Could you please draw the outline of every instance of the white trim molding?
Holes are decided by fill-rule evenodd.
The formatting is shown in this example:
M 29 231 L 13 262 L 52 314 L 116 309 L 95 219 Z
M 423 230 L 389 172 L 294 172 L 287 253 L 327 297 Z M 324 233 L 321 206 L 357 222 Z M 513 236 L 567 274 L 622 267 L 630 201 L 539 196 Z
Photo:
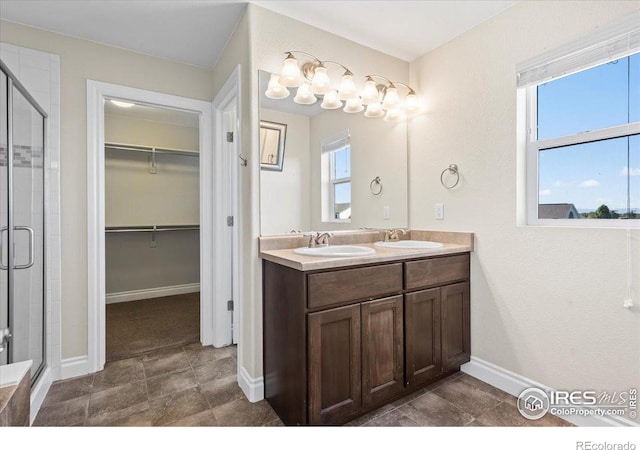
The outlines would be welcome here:
M 53 382 L 52 371 L 51 367 L 46 367 L 35 384 L 32 388 L 30 398 L 30 424 L 32 424 L 36 417 Z
M 262 376 L 253 378 L 249 374 L 244 367 L 240 367 L 238 374 L 238 383 L 240 387 L 250 402 L 257 402 L 264 399 L 264 379 Z
M 91 369 L 90 360 L 88 355 L 79 356 L 69 358 L 61 360 L 60 372 L 58 377 L 54 377 L 57 379 L 65 379 L 72 378 L 85 375 L 94 372 Z
M 134 301 L 146 299 L 171 296 L 199 292 L 200 290 L 200 283 L 190 283 L 192 284 L 187 284 L 171 286 L 167 286 L 152 288 L 119 292 L 106 294 L 106 304 L 110 304 Z
M 110 99 L 119 99 L 136 103 L 192 112 L 199 115 L 200 149 L 200 258 L 201 308 L 200 339 L 205 346 L 213 343 L 213 319 L 211 313 L 214 293 L 213 286 L 214 275 L 213 262 L 213 225 L 212 206 L 215 202 L 210 184 L 213 178 L 212 119 L 212 103 L 208 102 L 156 92 L 90 80 L 87 80 L 87 166 L 88 254 L 88 336 L 87 340 L 88 356 L 88 372 L 94 372 L 102 369 L 105 363 L 106 349 L 105 320 L 106 295 L 105 256 L 105 228 L 104 103 Z
M 547 392 L 551 392 L 556 390 L 535 381 L 479 358 L 472 356 L 470 362 L 461 366 L 461 371 L 495 387 L 517 397 L 525 389 L 531 387 L 537 387 Z M 596 427 L 609 426 L 638 427 L 640 424 L 631 421 L 620 417 L 606 417 L 592 416 L 588 417 L 578 416 L 559 416 L 574 425 L 581 426 Z

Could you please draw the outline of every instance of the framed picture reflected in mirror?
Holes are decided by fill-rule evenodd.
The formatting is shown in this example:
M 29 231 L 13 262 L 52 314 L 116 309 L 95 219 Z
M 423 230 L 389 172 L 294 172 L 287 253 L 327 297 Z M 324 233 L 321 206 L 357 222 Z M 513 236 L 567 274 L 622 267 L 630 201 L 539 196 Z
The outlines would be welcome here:
M 283 171 L 283 164 L 285 147 L 287 124 L 278 123 L 261 120 L 260 123 L 260 162 L 262 170 Z

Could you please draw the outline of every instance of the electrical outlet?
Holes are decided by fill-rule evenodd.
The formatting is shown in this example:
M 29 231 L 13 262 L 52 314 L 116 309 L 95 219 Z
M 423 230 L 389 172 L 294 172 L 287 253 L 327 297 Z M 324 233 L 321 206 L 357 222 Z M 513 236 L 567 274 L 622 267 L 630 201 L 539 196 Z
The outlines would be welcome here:
M 383 219 L 385 220 L 389 220 L 390 218 L 390 207 L 388 206 L 384 206 L 383 209 Z
M 444 218 L 444 205 L 441 203 L 436 203 L 434 207 L 434 212 L 436 221 L 437 220 L 443 220 Z

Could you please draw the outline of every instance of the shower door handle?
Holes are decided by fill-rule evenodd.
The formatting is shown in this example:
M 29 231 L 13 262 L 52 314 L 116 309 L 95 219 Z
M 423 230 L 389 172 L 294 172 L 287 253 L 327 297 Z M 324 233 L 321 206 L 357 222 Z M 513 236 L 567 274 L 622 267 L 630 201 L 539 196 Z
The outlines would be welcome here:
M 23 226 L 17 226 L 13 228 L 16 231 L 27 231 L 29 235 L 29 256 L 28 263 L 23 265 L 15 265 L 13 269 L 27 269 L 33 266 L 35 261 L 35 256 L 34 235 L 34 231 L 31 227 Z
M 3 244 L 4 232 L 8 230 L 8 227 L 4 227 L 0 228 L 0 270 L 6 270 L 9 268 L 3 264 L 4 253 Z

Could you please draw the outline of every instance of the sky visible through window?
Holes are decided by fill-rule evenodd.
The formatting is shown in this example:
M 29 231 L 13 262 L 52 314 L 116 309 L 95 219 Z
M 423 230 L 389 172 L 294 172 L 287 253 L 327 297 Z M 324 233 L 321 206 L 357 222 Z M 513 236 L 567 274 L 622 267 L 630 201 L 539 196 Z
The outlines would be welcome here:
M 627 137 L 576 145 L 541 151 L 539 155 L 539 203 L 573 203 L 580 213 L 594 211 L 602 204 L 615 211 L 626 212 L 628 207 L 640 213 L 640 135 Z M 542 140 L 640 121 L 640 53 L 538 86 L 538 140 Z

